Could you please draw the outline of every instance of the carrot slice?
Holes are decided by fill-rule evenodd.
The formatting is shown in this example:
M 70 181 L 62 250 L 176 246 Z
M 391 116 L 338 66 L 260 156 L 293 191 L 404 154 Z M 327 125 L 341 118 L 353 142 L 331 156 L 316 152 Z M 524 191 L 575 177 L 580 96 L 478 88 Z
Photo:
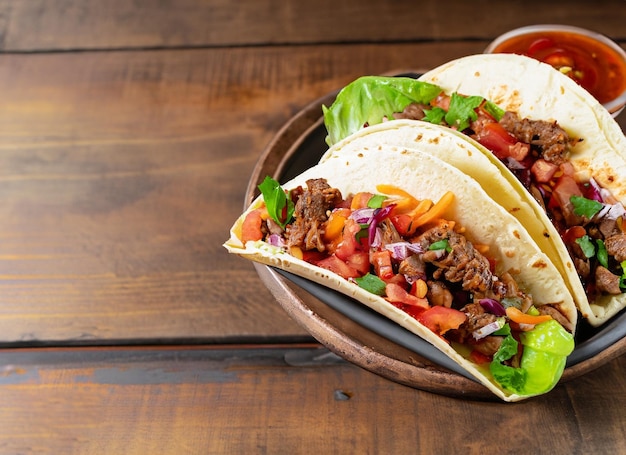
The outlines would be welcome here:
M 416 206 L 419 201 L 414 196 L 402 189 L 394 185 L 388 184 L 380 184 L 376 186 L 377 191 L 381 192 L 383 194 L 397 196 L 404 198 L 410 199 Z
M 536 316 L 524 313 L 516 307 L 507 307 L 506 312 L 507 316 L 514 322 L 521 324 L 533 324 L 533 325 L 548 321 L 553 318 L 549 315 L 538 315 Z
M 453 192 L 448 191 L 425 213 L 417 217 L 413 222 L 411 226 L 412 233 L 419 227 L 430 222 L 442 217 L 443 214 L 453 202 L 455 197 Z

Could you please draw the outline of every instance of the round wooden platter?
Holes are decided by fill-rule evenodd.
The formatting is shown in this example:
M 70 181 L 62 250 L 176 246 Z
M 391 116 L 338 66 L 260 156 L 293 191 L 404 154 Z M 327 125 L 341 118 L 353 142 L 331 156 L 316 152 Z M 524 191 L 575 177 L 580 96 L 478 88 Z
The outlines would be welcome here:
M 481 384 L 443 367 L 357 323 L 289 280 L 270 267 L 255 263 L 260 278 L 284 310 L 300 325 L 329 350 L 348 361 L 385 378 L 418 389 L 453 397 L 480 400 L 498 400 L 495 396 Z M 268 175 L 284 182 L 314 164 L 325 150 L 325 145 L 319 141 L 311 143 L 312 136 L 318 136 L 322 126 L 321 105 L 331 105 L 337 93 L 332 93 L 311 103 L 291 119 L 277 134 L 263 152 L 252 173 L 246 193 L 245 207 L 258 195 L 257 185 Z M 595 369 L 626 352 L 626 337 L 622 337 L 601 351 L 565 369 L 560 382 L 569 381 Z

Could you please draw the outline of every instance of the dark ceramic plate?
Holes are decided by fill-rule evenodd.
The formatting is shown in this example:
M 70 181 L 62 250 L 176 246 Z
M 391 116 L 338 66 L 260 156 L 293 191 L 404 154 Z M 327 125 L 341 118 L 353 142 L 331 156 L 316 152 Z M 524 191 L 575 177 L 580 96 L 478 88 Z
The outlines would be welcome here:
M 448 395 L 487 399 L 492 395 L 454 362 L 434 347 L 412 333 L 347 296 L 290 273 L 257 264 L 257 271 L 266 285 L 284 309 L 319 341 L 335 353 L 356 364 L 395 381 L 418 388 Z M 321 105 L 330 105 L 337 94 L 333 93 L 312 103 L 287 123 L 265 150 L 252 175 L 247 192 L 246 205 L 258 194 L 256 187 L 266 175 L 270 175 L 284 183 L 316 164 L 327 149 L 325 142 L 326 131 L 321 118 Z M 601 328 L 594 328 L 583 322 L 579 323 L 576 336 L 577 347 L 569 358 L 561 382 L 570 380 L 598 367 L 626 351 L 626 311 L 621 312 Z M 419 73 L 393 73 L 416 78 Z

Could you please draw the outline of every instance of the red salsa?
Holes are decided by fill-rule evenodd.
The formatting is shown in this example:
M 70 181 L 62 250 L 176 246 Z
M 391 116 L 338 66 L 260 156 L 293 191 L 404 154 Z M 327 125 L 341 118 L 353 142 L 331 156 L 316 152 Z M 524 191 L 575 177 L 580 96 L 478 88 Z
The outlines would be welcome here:
M 525 55 L 551 65 L 570 77 L 592 94 L 601 103 L 607 103 L 620 96 L 626 89 L 626 60 L 615 49 L 591 37 L 569 31 L 541 31 L 512 37 L 496 46 L 492 53 L 513 53 Z

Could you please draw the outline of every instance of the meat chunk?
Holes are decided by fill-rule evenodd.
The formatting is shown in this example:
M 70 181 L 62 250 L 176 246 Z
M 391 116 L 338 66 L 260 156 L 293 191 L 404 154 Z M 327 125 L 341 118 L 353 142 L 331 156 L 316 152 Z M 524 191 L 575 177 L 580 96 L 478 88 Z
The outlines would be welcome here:
M 614 295 L 621 294 L 622 292 L 619 286 L 620 277 L 614 274 L 604 267 L 602 266 L 597 266 L 595 273 L 595 279 L 596 285 L 599 291 Z
M 400 113 L 394 113 L 393 115 L 394 119 L 403 119 L 422 120 L 425 116 L 425 110 L 430 109 L 432 107 L 423 104 L 411 103 Z
M 306 250 L 312 250 L 325 251 L 325 246 L 321 238 L 323 231 L 322 226 L 328 217 L 327 213 L 343 199 L 341 193 L 338 189 L 330 187 L 325 179 L 311 179 L 306 181 L 307 189 L 298 198 L 295 204 L 294 211 L 294 222 L 287 226 L 286 231 L 287 244 L 290 246 L 297 246 L 302 247 Z
M 453 300 L 453 295 L 444 283 L 439 281 L 429 280 L 427 283 L 428 290 L 427 294 L 427 298 L 430 304 L 434 306 L 441 306 L 449 308 L 452 306 Z
M 484 309 L 479 303 L 475 302 L 464 306 L 460 311 L 466 314 L 467 318 L 463 324 L 457 329 L 448 332 L 448 337 L 453 341 L 461 343 L 465 343 L 469 341 L 475 341 L 472 333 L 481 328 L 497 320 L 497 316 L 487 312 Z
M 613 235 L 605 239 L 604 243 L 608 254 L 614 257 L 617 262 L 623 262 L 626 258 L 626 234 L 621 233 L 619 234 Z
M 451 283 L 462 283 L 462 288 L 467 291 L 480 292 L 484 293 L 492 288 L 493 278 L 487 258 L 480 254 L 465 237 L 451 229 L 446 225 L 434 227 L 425 232 L 417 240 L 427 251 L 430 245 L 438 241 L 446 239 L 451 250 L 450 252 L 439 257 L 439 254 L 426 254 L 422 255 L 423 260 L 431 263 L 438 268 L 433 274 L 434 279 L 438 279 L 442 276 Z M 428 253 L 436 253 L 434 250 Z
M 567 317 L 563 314 L 555 307 L 551 305 L 545 304 L 547 305 L 541 305 L 536 308 L 540 314 L 544 314 L 549 315 L 568 331 L 571 333 L 574 328 L 572 324 Z
M 419 256 L 414 254 L 409 256 L 405 259 L 401 261 L 398 268 L 398 272 L 404 275 L 413 279 L 426 279 L 426 265 Z
M 569 156 L 569 148 L 570 140 L 566 132 L 558 126 L 556 122 L 549 122 L 541 120 L 520 119 L 514 112 L 506 112 L 503 116 L 499 123 L 509 132 L 519 140 L 539 148 L 542 156 L 546 161 L 559 165 L 568 160 Z

